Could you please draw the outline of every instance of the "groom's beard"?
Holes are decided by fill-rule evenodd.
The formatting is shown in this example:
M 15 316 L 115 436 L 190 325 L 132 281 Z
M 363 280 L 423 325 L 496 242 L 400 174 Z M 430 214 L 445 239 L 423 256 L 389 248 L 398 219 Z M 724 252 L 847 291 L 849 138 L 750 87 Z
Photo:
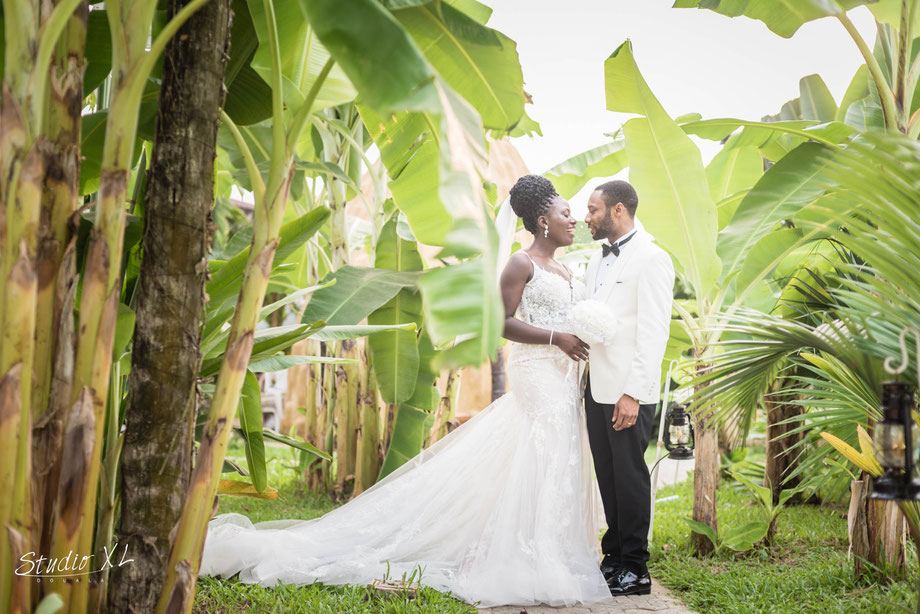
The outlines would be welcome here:
M 602 221 L 600 225 L 595 227 L 593 237 L 596 240 L 602 240 L 609 239 L 616 235 L 616 229 L 613 221 L 608 211 L 608 213 Z

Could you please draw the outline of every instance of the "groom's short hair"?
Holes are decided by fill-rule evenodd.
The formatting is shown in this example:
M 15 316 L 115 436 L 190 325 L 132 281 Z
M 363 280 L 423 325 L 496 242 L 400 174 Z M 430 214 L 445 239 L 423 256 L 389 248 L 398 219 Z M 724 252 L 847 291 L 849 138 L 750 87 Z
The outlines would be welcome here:
M 638 196 L 634 188 L 627 181 L 619 180 L 614 180 L 599 185 L 595 190 L 601 192 L 607 207 L 610 208 L 621 202 L 624 205 L 631 217 L 634 217 L 638 204 Z

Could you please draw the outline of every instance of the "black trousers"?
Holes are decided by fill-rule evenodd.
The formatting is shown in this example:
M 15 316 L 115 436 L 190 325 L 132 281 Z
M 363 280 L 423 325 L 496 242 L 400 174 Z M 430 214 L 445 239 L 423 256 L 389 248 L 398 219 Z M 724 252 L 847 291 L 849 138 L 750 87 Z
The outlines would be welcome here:
M 602 539 L 603 564 L 624 566 L 639 575 L 647 572 L 647 562 L 649 558 L 647 537 L 650 519 L 650 472 L 643 458 L 650 439 L 656 404 L 641 404 L 636 422 L 632 427 L 619 431 L 613 430 L 612 421 L 615 405 L 596 402 L 592 397 L 589 374 L 585 395 L 586 425 L 608 529 Z

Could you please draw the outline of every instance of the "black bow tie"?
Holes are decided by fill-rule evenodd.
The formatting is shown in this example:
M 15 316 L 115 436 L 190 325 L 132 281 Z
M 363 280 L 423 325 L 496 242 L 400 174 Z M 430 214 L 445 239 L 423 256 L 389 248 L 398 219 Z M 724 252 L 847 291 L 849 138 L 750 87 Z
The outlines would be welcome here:
M 603 254 L 601 255 L 605 257 L 612 252 L 615 256 L 619 256 L 620 252 L 620 248 L 628 242 L 634 237 L 636 233 L 634 232 L 621 241 L 616 242 L 612 244 L 604 243 L 601 245 Z

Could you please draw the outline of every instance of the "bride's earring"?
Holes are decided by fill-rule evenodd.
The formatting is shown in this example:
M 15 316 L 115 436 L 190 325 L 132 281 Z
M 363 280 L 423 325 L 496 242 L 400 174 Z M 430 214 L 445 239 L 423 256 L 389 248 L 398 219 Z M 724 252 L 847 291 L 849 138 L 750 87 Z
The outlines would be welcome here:
M 549 230 L 547 225 L 546 227 L 545 225 L 544 233 L 543 233 L 545 238 L 548 237 Z

